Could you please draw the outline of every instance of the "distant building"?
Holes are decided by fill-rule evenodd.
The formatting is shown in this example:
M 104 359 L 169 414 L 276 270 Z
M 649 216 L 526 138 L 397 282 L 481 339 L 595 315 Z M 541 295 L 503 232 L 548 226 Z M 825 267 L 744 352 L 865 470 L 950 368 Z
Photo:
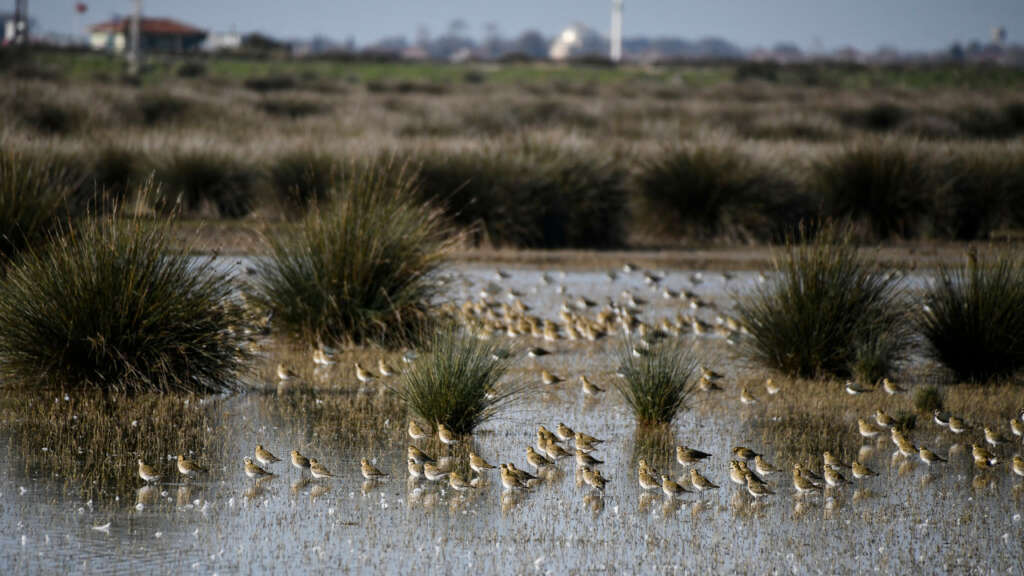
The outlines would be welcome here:
M 609 44 L 607 40 L 591 29 L 579 24 L 575 24 L 562 31 L 555 39 L 550 46 L 548 55 L 551 60 L 561 61 L 582 56 L 607 55 Z
M 140 47 L 143 52 L 185 53 L 199 50 L 207 35 L 206 31 L 174 20 L 163 18 L 141 18 L 139 23 Z M 98 24 L 91 27 L 89 42 L 91 49 L 121 53 L 130 48 L 131 18 L 123 18 Z
M 211 52 L 232 51 L 238 51 L 242 46 L 242 35 L 236 32 L 224 32 L 220 33 L 209 33 L 201 45 L 202 50 Z

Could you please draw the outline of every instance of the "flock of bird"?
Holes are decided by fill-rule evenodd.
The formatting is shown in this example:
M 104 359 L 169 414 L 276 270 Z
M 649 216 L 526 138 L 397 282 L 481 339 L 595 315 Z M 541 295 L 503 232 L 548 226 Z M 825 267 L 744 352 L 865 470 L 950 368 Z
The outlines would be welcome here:
M 745 331 L 737 320 L 690 291 L 661 288 L 662 275 L 644 272 L 644 283 L 667 300 L 682 300 L 693 314 L 678 313 L 675 318 L 663 318 L 656 324 L 646 324 L 640 317 L 648 301 L 625 289 L 618 302 L 611 299 L 602 307 L 584 296 L 564 298 L 557 322 L 534 315 L 522 300 L 523 292 L 505 290 L 507 303 L 497 299 L 502 288 L 492 283 L 479 292 L 480 299 L 446 306 L 445 311 L 479 338 L 530 336 L 550 342 L 562 340 L 597 340 L 620 330 L 637 342 L 631 353 L 640 357 L 658 339 L 690 332 L 697 336 L 717 333 L 733 344 Z M 435 458 L 414 444 L 407 447 L 407 468 L 410 481 L 446 482 L 457 493 L 476 489 L 488 472 L 497 468 L 505 491 L 531 490 L 562 460 L 573 460 L 578 479 L 602 494 L 609 480 L 599 469 L 603 462 L 594 455 L 602 440 L 559 423 L 553 432 L 542 425 L 537 429 L 535 445 L 526 447 L 526 463 L 535 473 L 526 472 L 511 461 L 496 467 L 470 449 L 466 467 L 453 463 L 450 457 Z M 641 457 L 637 470 L 638 484 L 642 492 L 661 490 L 668 499 L 721 488 L 699 468 L 714 456 L 710 453 L 684 445 L 675 447 L 675 459 L 688 472 L 673 480 L 669 471 L 660 472 Z M 792 463 L 792 487 L 798 495 L 832 490 L 879 475 L 859 459 L 845 463 L 831 451 L 824 451 L 819 474 L 811 463 Z M 758 500 L 777 493 L 767 478 L 780 471 L 764 455 L 748 447 L 735 446 L 728 464 L 728 479 Z M 857 419 L 859 436 L 867 440 L 879 439 L 885 429 L 895 447 L 893 457 L 916 458 L 929 467 L 946 463 L 951 451 L 945 457 L 923 445 L 914 444 L 896 420 L 879 408 L 874 415 L 874 424 L 863 418 Z M 975 467 L 988 471 L 1001 465 L 1000 457 L 991 451 L 1015 442 L 992 427 L 982 426 L 984 440 L 970 444 Z M 466 441 L 440 423 L 433 431 L 415 421 L 409 421 L 408 435 L 415 442 L 436 438 L 447 448 Z M 281 460 L 258 444 L 252 457 L 244 457 L 244 473 L 253 480 L 276 475 L 266 469 Z M 315 480 L 335 477 L 321 462 L 293 449 L 290 463 L 303 474 L 308 471 Z M 849 395 L 871 394 L 879 389 L 889 396 L 905 394 L 909 391 L 886 377 L 876 387 L 866 387 L 851 381 L 844 386 Z M 958 416 L 935 410 L 932 421 L 957 437 L 977 429 Z M 364 385 L 399 373 L 383 359 L 377 361 L 377 374 L 355 362 L 354 377 Z M 704 392 L 722 391 L 724 375 L 701 365 L 697 387 Z M 176 465 L 181 476 L 193 478 L 207 469 L 179 454 Z M 320 344 L 313 351 L 312 361 L 318 368 L 334 364 L 334 351 Z M 380 481 L 389 477 L 363 457 L 359 471 L 368 482 Z M 160 481 L 160 473 L 139 459 L 138 475 L 147 483 Z M 596 398 L 604 390 L 579 374 L 581 393 Z M 1010 422 L 1011 433 L 1024 440 L 1024 408 Z M 300 378 L 294 370 L 280 363 L 276 374 L 281 383 Z M 540 372 L 541 383 L 551 387 L 566 380 L 544 368 Z M 1009 459 L 1010 472 L 1024 478 L 1024 460 L 1018 454 Z M 745 406 L 761 402 L 753 391 L 743 386 L 738 399 Z M 782 388 L 770 378 L 763 381 L 766 394 L 777 395 Z M 525 352 L 534 359 L 551 353 L 536 345 Z M 714 324 L 701 320 L 695 313 L 702 310 L 715 312 Z M 689 276 L 694 286 L 704 281 L 700 272 Z M 545 286 L 554 283 L 550 275 L 542 274 L 541 281 Z M 403 356 L 404 362 L 414 362 L 414 352 Z M 498 270 L 496 280 L 504 280 L 508 274 Z M 565 286 L 557 286 L 556 294 L 565 294 Z M 618 274 L 609 272 L 609 280 L 615 282 Z M 635 268 L 627 264 L 623 272 L 633 272 Z M 726 283 L 733 277 L 725 272 Z

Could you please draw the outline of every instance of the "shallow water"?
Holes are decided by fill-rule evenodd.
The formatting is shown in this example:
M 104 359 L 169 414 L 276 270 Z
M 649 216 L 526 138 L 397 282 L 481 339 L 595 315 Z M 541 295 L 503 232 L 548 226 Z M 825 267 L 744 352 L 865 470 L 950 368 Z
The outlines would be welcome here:
M 891 458 L 891 442 L 868 442 L 864 460 L 880 477 L 816 497 L 796 498 L 788 478 L 792 457 L 783 446 L 763 445 L 763 426 L 787 417 L 789 399 L 763 396 L 761 404 L 744 408 L 736 400 L 737 390 L 695 399 L 693 410 L 682 416 L 671 431 L 675 440 L 715 454 L 701 470 L 722 488 L 669 503 L 660 493 L 642 495 L 637 485 L 635 459 L 640 441 L 626 407 L 610 390 L 599 401 L 584 400 L 575 377 L 584 373 L 603 388 L 610 386 L 623 340 L 616 335 L 593 343 L 543 343 L 527 338 L 506 339 L 518 350 L 539 344 L 555 352 L 548 357 L 516 360 L 510 378 L 536 378 L 542 366 L 569 380 L 538 392 L 485 425 L 473 439 L 474 449 L 493 463 L 513 461 L 526 470 L 525 447 L 532 444 L 538 423 L 553 429 L 560 422 L 607 440 L 596 453 L 610 482 L 604 496 L 577 482 L 569 461 L 532 492 L 503 494 L 496 472 L 475 494 L 461 495 L 440 484 L 406 482 L 405 439 L 396 433 L 364 441 L 352 438 L 346 428 L 312 424 L 324 405 L 348 401 L 352 376 L 348 367 L 332 366 L 323 389 L 283 393 L 253 392 L 217 399 L 207 450 L 195 456 L 212 467 L 207 477 L 180 484 L 171 459 L 154 464 L 172 481 L 145 488 L 141 481 L 103 490 L 87 502 L 75 484 L 27 461 L 7 422 L 0 427 L 0 500 L 0 568 L 4 573 L 185 571 L 198 573 L 346 571 L 399 573 L 426 569 L 432 573 L 697 572 L 947 572 L 1022 573 L 1024 564 L 1021 488 L 1005 468 L 979 478 L 971 466 L 969 449 L 951 449 L 953 439 L 928 423 L 919 424 L 913 439 L 950 455 L 950 464 L 931 470 Z M 686 303 L 661 298 L 661 290 L 646 285 L 640 272 L 622 273 L 612 282 L 604 271 L 549 273 L 551 283 L 542 283 L 540 270 L 509 269 L 510 277 L 499 280 L 491 268 L 455 267 L 445 290 L 456 301 L 477 297 L 492 281 L 523 292 L 522 300 L 540 316 L 554 319 L 563 300 L 582 295 L 601 304 L 628 289 L 649 302 L 644 320 L 675 314 Z M 305 482 L 285 461 L 270 467 L 280 476 L 258 486 L 244 476 L 241 462 L 258 441 L 284 459 L 292 447 L 321 460 L 338 476 L 332 480 Z M 729 449 L 739 443 L 764 452 L 782 471 L 768 478 L 777 494 L 757 503 L 728 480 Z M 660 285 L 694 291 L 704 299 L 727 307 L 727 292 L 758 282 L 755 273 L 741 273 L 728 282 L 717 273 L 673 272 Z M 732 381 L 749 370 L 734 360 L 724 337 L 708 336 L 696 339 L 702 357 Z M 357 463 L 366 455 L 393 478 L 364 486 Z M 863 445 L 854 433 L 857 415 L 840 424 L 850 430 L 847 450 Z M 713 323 L 715 310 L 700 310 L 697 315 Z M 883 399 L 889 410 L 910 399 Z M 655 462 L 668 463 L 671 442 Z M 109 472 L 135 478 L 135 469 Z M 684 471 L 673 459 L 673 477 Z M 387 426 L 404 430 L 404 419 Z

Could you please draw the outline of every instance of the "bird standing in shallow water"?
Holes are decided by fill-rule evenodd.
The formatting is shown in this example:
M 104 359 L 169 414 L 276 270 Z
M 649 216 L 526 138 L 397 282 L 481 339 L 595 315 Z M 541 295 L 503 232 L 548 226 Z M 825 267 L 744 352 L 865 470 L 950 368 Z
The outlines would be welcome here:
M 388 475 L 370 464 L 367 458 L 361 458 L 361 473 L 364 479 L 373 481 L 374 480 L 379 480 L 388 476 Z M 416 462 L 413 459 L 412 462 Z
M 430 434 L 422 428 L 420 426 L 416 421 L 410 419 L 408 427 L 408 435 L 414 440 L 421 440 L 430 437 Z
M 331 478 L 333 476 L 328 469 L 314 458 L 315 459 L 310 459 L 310 471 L 312 476 L 316 479 L 327 478 Z
M 488 470 L 496 468 L 480 456 L 470 450 L 469 455 L 469 464 L 471 469 L 478 474 L 481 474 Z
M 192 478 L 198 475 L 198 473 L 207 471 L 207 469 L 194 461 L 185 459 L 183 455 L 179 454 L 177 457 L 177 466 L 179 473 L 187 478 Z
M 252 479 L 256 479 L 271 476 L 275 475 L 269 472 L 254 463 L 251 457 L 244 457 L 244 468 L 247 476 Z
M 148 483 L 154 483 L 160 480 L 161 476 L 154 468 L 144 463 L 142 459 L 138 459 L 138 474 L 141 479 Z
M 703 460 L 711 457 L 711 454 L 683 445 L 683 446 L 676 446 L 676 458 L 679 463 L 684 466 L 688 466 L 698 463 Z
M 309 459 L 302 455 L 297 450 L 293 450 L 290 455 L 291 457 L 291 462 L 294 467 L 300 470 L 300 473 L 310 468 L 310 463 Z
M 254 452 L 255 457 L 258 462 L 263 465 L 269 465 L 281 461 L 280 459 L 266 449 L 260 444 L 258 444 Z
M 670 498 L 680 497 L 689 492 L 688 490 L 670 478 L 666 475 L 662 475 L 661 480 L 661 485 L 663 493 Z
M 691 484 L 698 492 L 702 492 L 706 490 L 711 490 L 719 488 L 719 486 L 713 483 L 698 472 L 695 468 L 690 468 L 690 478 Z
M 458 443 L 458 437 L 448 428 L 442 423 L 437 423 L 437 429 L 438 439 L 444 444 L 450 446 Z

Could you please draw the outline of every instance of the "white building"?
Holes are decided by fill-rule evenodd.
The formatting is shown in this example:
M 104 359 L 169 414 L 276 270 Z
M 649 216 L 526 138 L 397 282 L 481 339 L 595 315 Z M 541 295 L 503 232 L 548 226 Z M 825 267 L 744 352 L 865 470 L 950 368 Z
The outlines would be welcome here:
M 609 45 L 608 41 L 595 31 L 580 24 L 575 24 L 563 30 L 552 43 L 549 49 L 549 56 L 552 60 L 561 61 L 586 55 L 597 56 L 607 56 Z

